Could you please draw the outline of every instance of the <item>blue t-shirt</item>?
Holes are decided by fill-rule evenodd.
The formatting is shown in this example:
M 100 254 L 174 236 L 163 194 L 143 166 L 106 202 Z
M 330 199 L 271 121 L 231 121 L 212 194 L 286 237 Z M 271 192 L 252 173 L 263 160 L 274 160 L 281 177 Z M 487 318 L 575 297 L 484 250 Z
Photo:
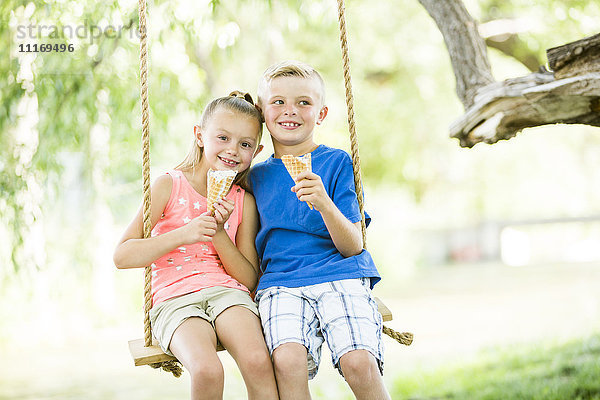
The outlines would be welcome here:
M 257 290 L 274 286 L 297 287 L 345 279 L 367 277 L 371 278 L 372 286 L 381 279 L 370 254 L 365 250 L 355 256 L 343 257 L 335 246 L 319 211 L 310 209 L 306 202 L 299 201 L 295 193 L 290 190 L 294 183 L 281 160 L 272 156 L 265 161 L 254 166 L 250 172 L 249 181 L 255 197 L 260 219 L 260 226 L 256 239 L 256 246 L 261 262 L 262 275 Z M 343 215 L 353 223 L 360 221 L 361 217 L 355 190 L 351 157 L 344 151 L 321 145 L 311 153 L 313 172 L 320 176 L 326 191 Z M 366 216 L 366 223 L 370 223 L 370 217 Z

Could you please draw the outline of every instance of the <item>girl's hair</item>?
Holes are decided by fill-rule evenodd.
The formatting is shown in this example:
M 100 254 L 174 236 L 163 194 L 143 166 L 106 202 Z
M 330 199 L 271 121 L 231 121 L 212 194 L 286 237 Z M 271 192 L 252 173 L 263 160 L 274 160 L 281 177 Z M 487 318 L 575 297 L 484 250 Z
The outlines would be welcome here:
M 257 141 L 257 145 L 261 142 L 263 117 L 261 110 L 255 104 L 250 94 L 238 91 L 232 91 L 229 95 L 212 100 L 205 108 L 202 114 L 200 125 L 201 128 L 205 126 L 216 111 L 222 108 L 248 116 L 256 119 L 259 124 L 259 128 Z M 193 170 L 199 163 L 203 155 L 203 148 L 199 146 L 195 136 L 190 149 L 184 160 L 174 168 L 186 171 Z M 242 187 L 246 190 L 250 190 L 247 180 L 249 169 L 238 173 L 233 183 Z

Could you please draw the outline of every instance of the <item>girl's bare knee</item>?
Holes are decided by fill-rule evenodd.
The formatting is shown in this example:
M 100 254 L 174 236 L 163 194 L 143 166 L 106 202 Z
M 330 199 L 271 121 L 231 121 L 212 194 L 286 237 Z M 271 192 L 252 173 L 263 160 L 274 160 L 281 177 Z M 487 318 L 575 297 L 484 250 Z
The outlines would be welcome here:
M 203 386 L 222 386 L 224 383 L 224 373 L 223 368 L 220 362 L 208 362 L 205 360 L 200 360 L 187 366 L 189 372 L 192 380 L 193 384 Z
M 263 376 L 267 374 L 273 375 L 273 365 L 271 360 L 266 350 L 257 350 L 255 351 L 248 351 L 244 354 L 244 358 L 242 360 L 238 360 L 241 369 L 252 375 L 257 376 Z

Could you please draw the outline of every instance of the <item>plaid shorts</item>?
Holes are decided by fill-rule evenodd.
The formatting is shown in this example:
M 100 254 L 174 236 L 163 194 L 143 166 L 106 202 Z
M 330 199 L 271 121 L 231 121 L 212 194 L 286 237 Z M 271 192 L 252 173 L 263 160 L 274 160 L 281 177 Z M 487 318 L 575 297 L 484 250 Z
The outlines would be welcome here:
M 370 290 L 369 278 L 359 278 L 329 282 L 307 286 L 292 288 L 278 286 L 260 290 L 255 299 L 259 304 L 259 312 L 267 345 L 271 354 L 280 345 L 292 342 L 304 345 L 308 352 L 308 364 L 309 380 L 316 375 L 320 360 L 321 346 L 325 340 L 331 351 L 333 365 L 342 373 L 339 363 L 340 358 L 349 351 L 361 349 L 369 351 L 376 359 L 381 373 L 383 373 L 382 319 Z

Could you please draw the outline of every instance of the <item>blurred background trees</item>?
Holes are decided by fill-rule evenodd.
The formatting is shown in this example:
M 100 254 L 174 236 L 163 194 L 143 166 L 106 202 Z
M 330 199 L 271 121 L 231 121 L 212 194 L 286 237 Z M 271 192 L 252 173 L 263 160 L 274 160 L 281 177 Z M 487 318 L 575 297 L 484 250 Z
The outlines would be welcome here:
M 107 236 L 107 226 L 124 226 L 140 202 L 139 97 L 137 1 L 86 2 L 5 0 L 1 6 L 0 40 L 5 56 L 0 59 L 0 147 L 0 220 L 2 281 L 53 267 L 92 275 L 95 255 L 110 252 L 116 238 Z M 490 221 L 595 216 L 600 214 L 600 137 L 596 129 L 582 126 L 558 126 L 532 129 L 511 142 L 465 150 L 447 136 L 448 126 L 462 111 L 454 90 L 455 82 L 442 36 L 418 1 L 374 2 L 360 0 L 347 3 L 351 59 L 364 178 L 370 193 L 396 193 L 388 205 L 404 215 L 399 230 L 454 229 Z M 192 127 L 209 99 L 237 88 L 255 93 L 257 78 L 268 65 L 282 59 L 301 59 L 315 66 L 325 77 L 330 115 L 316 140 L 348 149 L 335 2 L 322 0 L 288 1 L 202 1 L 180 0 L 149 2 L 151 136 L 153 176 L 177 164 L 191 140 Z M 465 0 L 466 9 L 480 22 L 495 80 L 524 75 L 545 60 L 545 49 L 596 33 L 600 4 L 590 1 L 525 1 Z M 20 43 L 68 43 L 76 46 L 73 53 L 19 53 Z M 413 253 L 408 264 L 423 264 L 428 256 Z M 83 28 L 71 37 L 65 27 Z
M 354 95 L 367 209 L 373 218 L 367 243 L 384 278 L 376 290 L 395 314 L 396 329 L 415 331 L 416 343 L 396 359 L 421 361 L 423 353 L 438 361 L 445 351 L 465 352 L 513 333 L 513 340 L 538 341 L 540 337 L 577 336 L 598 328 L 597 263 L 600 258 L 600 137 L 598 128 L 580 125 L 557 125 L 527 129 L 512 140 L 465 149 L 448 136 L 449 125 L 465 111 L 455 92 L 455 78 L 442 34 L 418 0 L 386 1 L 350 0 L 346 6 Z M 157 375 L 129 367 L 126 340 L 141 336 L 142 271 L 116 271 L 112 263 L 113 248 L 141 202 L 141 178 L 138 14 L 136 1 L 4 0 L 0 3 L 0 290 L 0 352 L 7 361 L 0 392 L 11 398 L 45 398 L 57 393 L 62 398 L 166 398 L 186 385 L 163 381 L 151 388 L 143 385 Z M 272 1 L 268 0 L 171 0 L 148 2 L 152 179 L 180 162 L 192 140 L 192 129 L 209 99 L 239 89 L 255 93 L 258 79 L 267 66 L 282 59 L 299 59 L 314 65 L 326 80 L 329 115 L 317 132 L 316 141 L 349 150 L 335 0 Z M 497 81 L 529 74 L 546 61 L 545 50 L 598 33 L 600 2 L 584 0 L 464 0 L 467 10 L 477 20 L 486 43 L 493 77 Z M 20 53 L 20 44 L 74 44 L 74 52 Z M 388 379 L 413 366 L 410 362 L 388 362 Z M 94 387 L 115 392 L 94 397 L 88 384 L 91 376 L 98 377 Z M 260 160 L 272 154 L 266 134 Z M 547 325 L 530 318 L 544 308 Z M 94 366 L 87 358 L 113 367 Z M 322 398 L 342 398 L 323 391 Z M 244 392 L 240 377 L 234 389 Z

